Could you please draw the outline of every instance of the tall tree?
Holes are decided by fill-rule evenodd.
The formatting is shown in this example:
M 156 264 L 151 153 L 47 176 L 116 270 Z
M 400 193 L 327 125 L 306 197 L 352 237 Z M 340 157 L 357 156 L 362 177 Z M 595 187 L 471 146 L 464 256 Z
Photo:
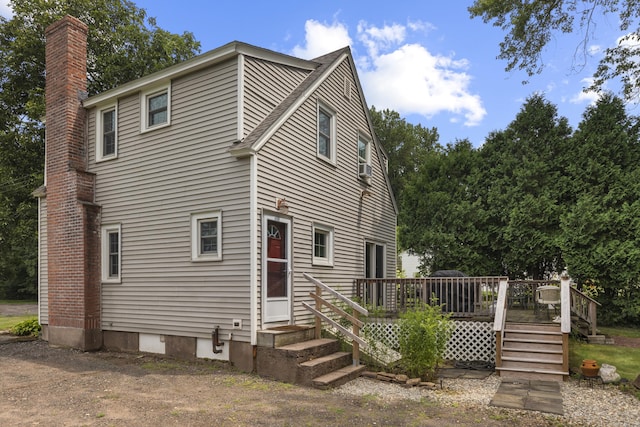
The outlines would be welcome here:
M 601 98 L 595 105 L 587 109 L 579 126 L 572 139 L 573 155 L 568 171 L 571 177 L 573 191 L 577 196 L 575 203 L 562 218 L 562 237 L 561 244 L 570 274 L 582 285 L 586 285 L 603 306 L 599 313 L 605 322 L 637 324 L 640 320 L 640 171 L 637 166 L 640 153 L 640 144 L 636 119 L 627 116 L 623 102 L 618 98 L 608 95 Z
M 199 52 L 200 45 L 191 33 L 173 34 L 159 28 L 154 20 L 129 0 L 56 0 L 13 0 L 9 2 L 14 14 L 10 20 L 0 18 L 0 297 L 35 296 L 36 280 L 37 242 L 36 232 L 37 216 L 36 202 L 30 192 L 43 183 L 44 153 L 44 127 L 40 120 L 44 115 L 45 49 L 44 28 L 68 14 L 79 18 L 89 26 L 88 43 L 88 94 L 95 94 L 189 58 Z
M 477 153 L 468 140 L 462 140 L 430 153 L 419 166 L 417 173 L 410 177 L 400 198 L 400 222 L 399 233 L 400 245 L 422 256 L 422 268 L 424 273 L 442 269 L 458 269 L 470 274 L 485 275 L 487 271 L 493 267 L 484 255 L 487 244 L 486 234 L 483 230 L 485 223 L 485 213 L 477 196 L 475 181 L 479 166 Z
M 607 80 L 619 77 L 623 84 L 624 95 L 628 98 L 636 97 L 640 88 L 640 64 L 637 60 L 640 50 L 640 28 L 637 21 L 640 16 L 640 2 L 636 0 L 537 0 L 523 1 L 501 0 L 476 0 L 468 9 L 472 18 L 481 17 L 485 23 L 490 23 L 506 32 L 505 38 L 500 44 L 499 58 L 507 61 L 506 70 L 520 69 L 526 71 L 529 76 L 540 73 L 544 66 L 542 55 L 543 51 L 555 33 L 571 33 L 578 30 L 582 32 L 582 39 L 576 50 L 581 57 L 576 60 L 584 60 L 587 56 L 591 38 L 596 30 L 596 17 L 611 14 L 617 19 L 619 27 L 624 36 L 618 44 L 607 49 L 594 75 L 594 82 L 590 89 L 600 89 Z
M 388 109 L 379 111 L 372 105 L 370 111 L 375 132 L 388 156 L 388 169 L 392 188 L 397 197 L 402 193 L 407 180 L 418 171 L 419 166 L 428 158 L 433 151 L 439 147 L 438 142 L 439 136 L 435 128 L 427 128 L 409 123 L 396 112 Z
M 532 95 L 525 103 L 513 122 L 503 131 L 495 132 L 489 136 L 480 151 L 480 155 L 484 170 L 479 180 L 479 192 L 484 202 L 487 213 L 487 229 L 493 257 L 499 258 L 502 268 L 501 274 L 506 274 L 513 278 L 531 276 L 537 279 L 543 278 L 548 273 L 563 268 L 562 257 L 558 241 L 560 227 L 559 222 L 570 189 L 563 169 L 571 131 L 566 118 L 558 116 L 556 107 L 539 95 Z

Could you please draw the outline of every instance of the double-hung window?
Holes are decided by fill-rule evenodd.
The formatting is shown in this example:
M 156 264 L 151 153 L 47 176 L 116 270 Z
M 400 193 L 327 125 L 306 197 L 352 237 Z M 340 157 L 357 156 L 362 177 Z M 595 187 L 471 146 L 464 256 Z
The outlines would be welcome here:
M 333 266 L 333 254 L 334 232 L 333 228 L 317 224 L 313 224 L 313 250 L 312 265 Z
M 108 160 L 117 157 L 117 110 L 116 105 L 112 105 L 105 108 L 98 110 L 96 114 L 96 161 Z
M 336 163 L 336 116 L 334 112 L 326 106 L 319 103 L 317 113 L 317 156 L 324 159 L 332 163 Z
M 101 235 L 102 241 L 102 255 L 101 259 L 102 267 L 102 281 L 106 283 L 120 283 L 121 279 L 121 224 L 115 224 L 113 225 L 106 225 L 102 226 L 102 231 Z
M 367 179 L 372 176 L 371 155 L 371 143 L 361 135 L 358 138 L 358 173 L 360 178 Z
M 157 128 L 166 126 L 170 124 L 171 99 L 170 86 L 167 85 L 162 87 L 143 93 L 141 103 L 142 101 L 141 108 L 142 126 L 141 128 L 143 132 Z
M 222 260 L 222 238 L 221 227 L 222 215 L 219 211 L 191 215 L 192 241 L 192 261 Z

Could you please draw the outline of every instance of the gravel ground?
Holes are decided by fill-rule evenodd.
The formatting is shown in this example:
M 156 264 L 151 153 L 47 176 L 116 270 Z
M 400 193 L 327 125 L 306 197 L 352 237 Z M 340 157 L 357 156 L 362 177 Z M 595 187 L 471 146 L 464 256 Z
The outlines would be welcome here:
M 557 425 L 620 427 L 640 426 L 640 401 L 633 396 L 620 392 L 615 386 L 607 385 L 603 390 L 600 386 L 589 389 L 584 382 L 580 387 L 574 379 L 560 385 L 563 397 L 564 415 L 534 413 L 539 415 L 541 423 L 557 422 Z M 478 408 L 487 408 L 500 383 L 499 377 L 494 374 L 484 380 L 466 379 L 444 379 L 443 389 L 432 390 L 415 388 L 407 389 L 395 384 L 387 383 L 366 378 L 359 378 L 335 390 L 334 393 L 349 396 L 373 395 L 388 402 L 403 400 L 419 401 L 423 399 L 431 400 L 443 406 Z M 505 410 L 510 414 L 519 413 L 529 416 L 535 414 L 530 411 Z

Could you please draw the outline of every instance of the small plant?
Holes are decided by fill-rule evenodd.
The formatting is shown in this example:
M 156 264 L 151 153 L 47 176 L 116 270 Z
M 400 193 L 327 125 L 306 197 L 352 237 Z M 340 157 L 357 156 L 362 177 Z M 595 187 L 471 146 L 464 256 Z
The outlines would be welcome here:
M 36 316 L 16 324 L 9 330 L 11 334 L 18 336 L 31 336 L 38 337 L 41 327 Z
M 401 315 L 399 323 L 399 331 L 398 335 L 399 351 L 402 357 L 401 365 L 408 375 L 425 379 L 432 379 L 438 364 L 443 361 L 447 344 L 453 331 L 452 324 L 449 318 L 451 314 L 443 314 L 439 306 L 422 305 Z

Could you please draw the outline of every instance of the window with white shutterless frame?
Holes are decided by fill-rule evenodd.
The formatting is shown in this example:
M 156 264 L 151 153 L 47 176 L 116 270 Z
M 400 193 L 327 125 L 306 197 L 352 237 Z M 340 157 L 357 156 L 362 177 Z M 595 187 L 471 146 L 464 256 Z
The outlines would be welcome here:
M 218 210 L 201 213 L 191 214 L 192 257 L 192 261 L 217 261 L 222 260 L 222 212 Z
M 171 85 L 168 83 L 161 86 L 157 86 L 141 93 L 141 132 L 146 132 L 170 125 L 171 113 Z
M 96 114 L 96 124 L 95 128 L 96 140 L 96 161 L 98 162 L 117 158 L 118 154 L 118 116 L 117 103 L 114 103 L 97 109 Z
M 320 266 L 333 266 L 334 260 L 334 228 L 320 224 L 313 223 L 312 228 L 312 264 Z
M 317 108 L 317 157 L 333 164 L 336 164 L 336 149 L 337 145 L 336 141 L 337 125 L 336 112 L 323 102 L 318 101 Z
M 101 256 L 102 272 L 102 283 L 121 283 L 121 269 L 122 259 L 121 255 L 122 251 L 121 244 L 121 224 L 101 225 L 101 246 L 102 252 Z
M 372 175 L 371 152 L 371 141 L 366 137 L 359 132 L 357 146 L 358 144 L 358 176 L 362 179 L 368 180 Z

